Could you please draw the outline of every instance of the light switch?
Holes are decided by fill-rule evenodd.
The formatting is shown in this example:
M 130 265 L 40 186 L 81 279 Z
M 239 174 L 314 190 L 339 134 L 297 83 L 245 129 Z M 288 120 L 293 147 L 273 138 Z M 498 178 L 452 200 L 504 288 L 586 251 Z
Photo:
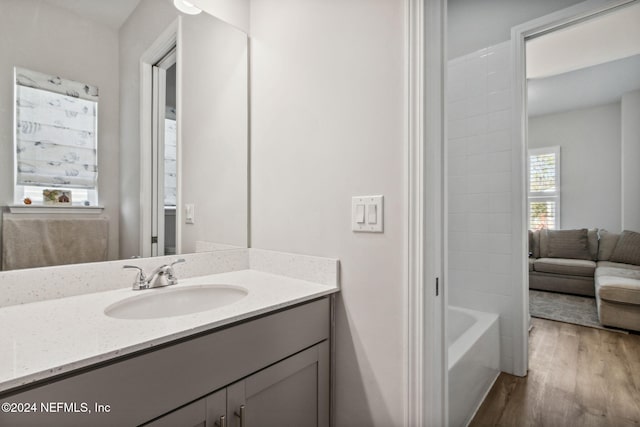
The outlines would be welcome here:
M 375 196 L 360 196 L 352 197 L 352 230 L 358 232 L 366 232 L 383 233 L 383 195 L 377 195 Z
M 376 224 L 377 222 L 377 205 L 373 204 L 369 204 L 371 205 L 368 205 L 367 219 L 367 223 L 370 224 Z
M 355 220 L 357 224 L 364 224 L 365 222 L 365 205 L 363 204 L 357 204 L 356 207 L 356 218 Z
M 195 222 L 195 205 L 193 204 L 185 204 L 185 223 L 188 224 L 194 224 Z

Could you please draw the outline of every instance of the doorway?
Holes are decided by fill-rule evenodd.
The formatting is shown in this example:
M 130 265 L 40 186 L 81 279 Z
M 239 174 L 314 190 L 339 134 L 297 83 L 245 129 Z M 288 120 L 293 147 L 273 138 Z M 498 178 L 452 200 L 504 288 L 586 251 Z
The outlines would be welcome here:
M 175 45 L 165 56 L 152 67 L 152 129 L 151 154 L 152 160 L 151 169 L 152 197 L 151 204 L 152 208 L 151 217 L 151 256 L 176 255 L 176 232 L 177 178 L 177 139 L 176 66 L 177 51 Z
M 596 298 L 595 278 L 600 261 L 608 261 L 608 256 L 598 252 L 604 237 L 618 236 L 623 229 L 638 229 L 633 219 L 638 214 L 625 215 L 623 210 L 633 208 L 638 178 L 628 166 L 623 146 L 625 100 L 640 92 L 640 45 L 634 35 L 639 8 L 639 1 L 619 1 L 606 4 L 580 4 L 514 28 L 512 42 L 515 55 L 517 101 L 514 127 L 519 137 L 523 169 L 514 171 L 526 185 L 522 190 L 521 199 L 526 208 L 523 230 L 530 244 L 522 255 L 530 267 L 523 293 L 532 316 L 597 328 L 606 328 Z M 582 255 L 572 253 L 562 254 L 548 244 L 550 236 L 556 238 L 585 239 L 587 243 Z M 591 263 L 591 271 L 578 276 L 568 265 L 578 259 L 584 264 Z M 627 141 L 626 152 L 633 151 L 638 144 Z M 565 270 L 546 271 L 550 262 Z

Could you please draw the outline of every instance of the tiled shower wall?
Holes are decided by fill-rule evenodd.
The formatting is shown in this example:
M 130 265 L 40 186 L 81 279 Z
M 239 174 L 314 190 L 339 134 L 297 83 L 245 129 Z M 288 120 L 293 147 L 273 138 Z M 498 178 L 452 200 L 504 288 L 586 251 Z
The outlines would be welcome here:
M 513 259 L 521 255 L 512 252 L 512 196 L 511 192 L 512 136 L 511 128 L 512 100 L 512 75 L 510 71 L 510 43 L 506 42 L 448 61 L 448 144 L 447 153 L 448 205 L 449 304 L 500 314 L 501 348 L 501 371 L 513 372 L 514 297 L 513 288 L 522 285 L 515 282 L 512 271 Z

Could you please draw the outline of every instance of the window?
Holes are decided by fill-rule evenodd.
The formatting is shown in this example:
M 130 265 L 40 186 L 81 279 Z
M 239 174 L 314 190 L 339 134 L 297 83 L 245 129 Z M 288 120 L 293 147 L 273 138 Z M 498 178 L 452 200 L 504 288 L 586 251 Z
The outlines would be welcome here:
M 37 203 L 42 202 L 42 189 L 60 189 L 71 190 L 73 204 L 83 204 L 86 200 L 91 204 L 97 204 L 97 135 L 98 87 L 15 67 L 15 131 L 14 136 L 15 158 L 15 181 L 14 202 L 19 205 L 25 196 Z
M 529 150 L 528 162 L 529 180 L 528 197 L 529 229 L 535 230 L 544 228 L 551 229 L 560 229 L 560 146 L 551 147 Z

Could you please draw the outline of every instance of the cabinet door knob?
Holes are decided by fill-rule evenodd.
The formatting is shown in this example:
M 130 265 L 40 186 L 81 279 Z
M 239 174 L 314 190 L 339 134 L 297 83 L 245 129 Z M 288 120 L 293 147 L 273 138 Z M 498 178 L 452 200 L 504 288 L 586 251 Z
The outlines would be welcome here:
M 226 421 L 226 417 L 227 416 L 223 415 L 219 417 L 219 421 L 216 421 L 215 424 L 216 427 L 227 427 Z
M 234 412 L 234 415 L 239 418 L 239 427 L 245 427 L 245 405 L 241 405 L 238 412 Z

